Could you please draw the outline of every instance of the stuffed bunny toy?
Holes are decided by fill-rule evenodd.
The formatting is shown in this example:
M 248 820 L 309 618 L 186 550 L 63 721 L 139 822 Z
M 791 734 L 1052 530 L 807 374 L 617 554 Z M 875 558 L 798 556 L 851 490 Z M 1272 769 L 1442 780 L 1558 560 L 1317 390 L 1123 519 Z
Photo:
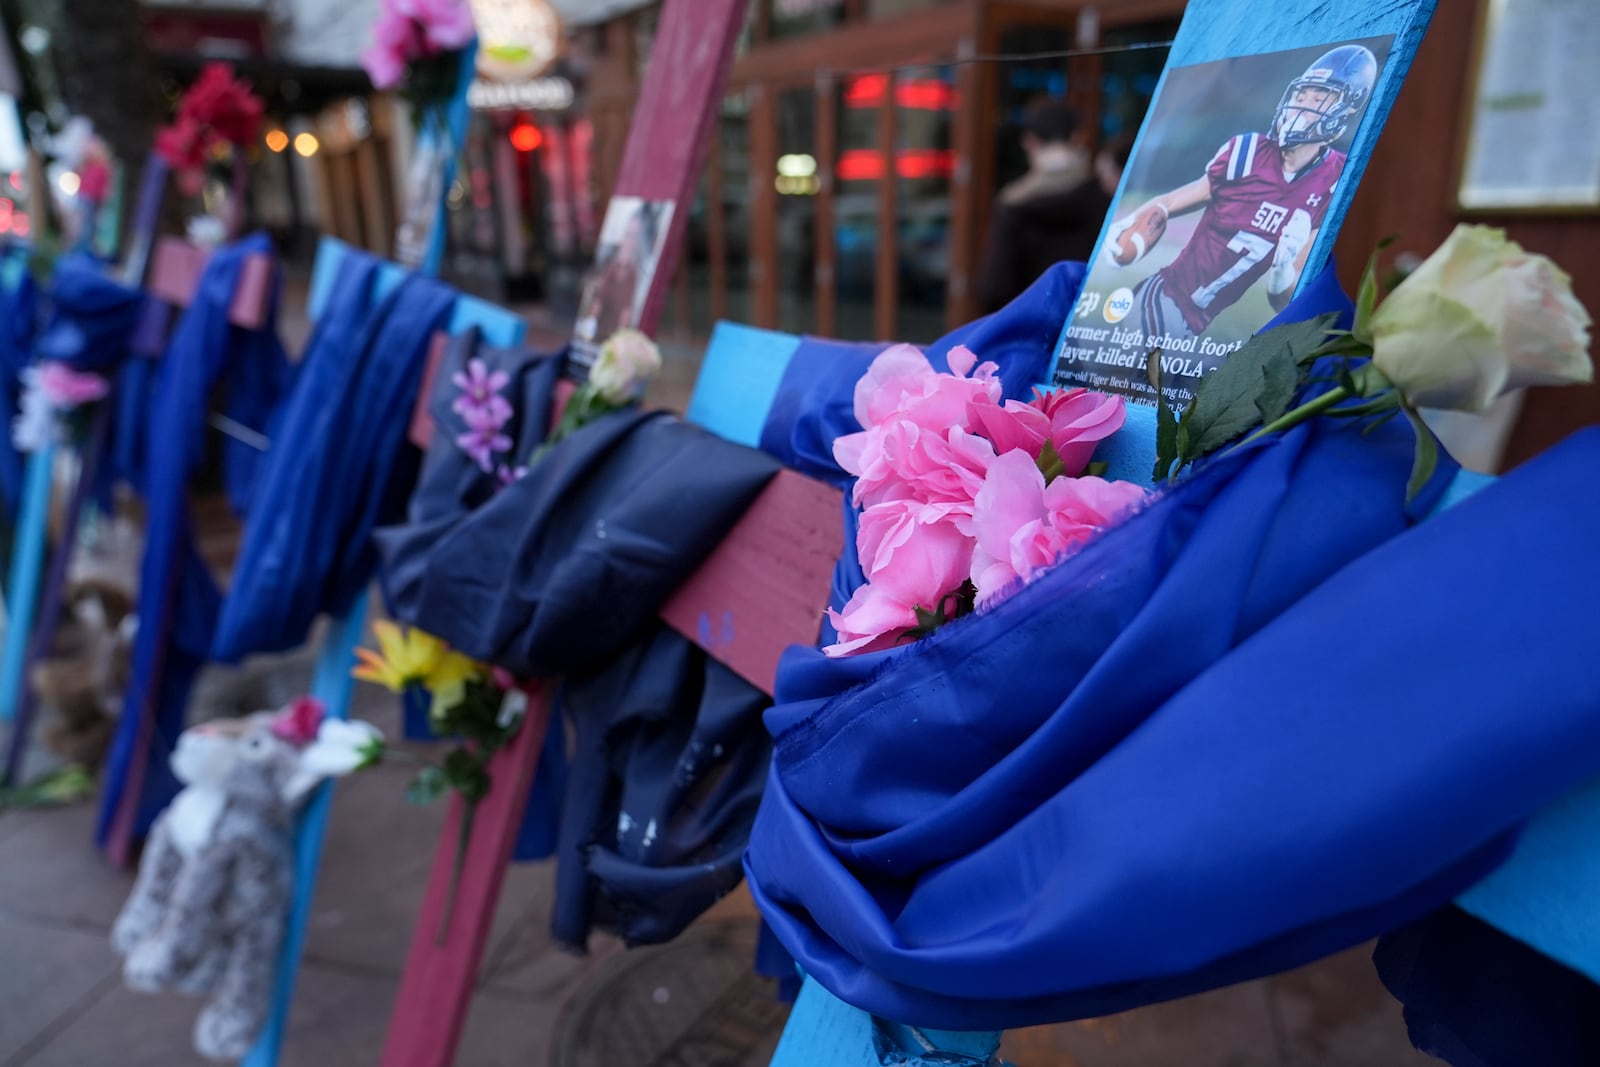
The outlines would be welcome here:
M 382 738 L 368 723 L 322 721 L 321 705 L 304 699 L 279 712 L 259 712 L 241 719 L 217 720 L 189 728 L 180 737 L 170 765 L 185 787 L 152 827 L 136 884 L 112 930 L 113 947 L 123 956 L 127 986 L 141 992 L 169 991 L 210 998 L 194 1028 L 194 1045 L 205 1058 L 222 1061 L 240 1060 L 249 1052 L 267 1015 L 293 886 L 293 817 L 300 802 L 320 780 L 376 761 Z

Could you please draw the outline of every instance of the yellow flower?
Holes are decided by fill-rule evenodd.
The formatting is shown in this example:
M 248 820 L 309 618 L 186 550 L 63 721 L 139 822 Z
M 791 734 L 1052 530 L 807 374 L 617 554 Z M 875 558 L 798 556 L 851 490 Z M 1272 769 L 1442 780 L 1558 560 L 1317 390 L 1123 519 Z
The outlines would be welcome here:
M 459 653 L 447 650 L 442 653 L 427 676 L 421 680 L 425 687 L 433 694 L 435 706 L 442 710 L 452 708 L 463 700 L 466 683 L 481 677 L 484 672 L 483 665 Z
M 356 654 L 362 663 L 351 672 L 355 678 L 382 685 L 396 693 L 403 692 L 410 684 L 421 683 L 426 684 L 444 659 L 454 656 L 438 638 L 416 629 L 403 630 L 392 622 L 381 620 L 372 625 L 379 644 L 380 652 L 358 647 Z

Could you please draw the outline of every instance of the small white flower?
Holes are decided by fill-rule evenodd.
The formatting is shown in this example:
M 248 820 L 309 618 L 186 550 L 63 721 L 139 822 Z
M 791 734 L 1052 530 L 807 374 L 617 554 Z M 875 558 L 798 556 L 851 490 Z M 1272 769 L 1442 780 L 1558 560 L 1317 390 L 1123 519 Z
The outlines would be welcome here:
M 320 777 L 342 776 L 375 764 L 382 759 L 385 748 L 383 735 L 374 725 L 363 721 L 328 719 L 321 724 L 316 739 L 301 754 L 301 770 Z
M 12 425 L 12 441 L 19 452 L 33 452 L 62 440 L 63 436 L 57 409 L 41 385 L 39 367 L 31 366 L 22 371 L 23 392 L 19 402 L 19 413 Z
M 611 335 L 603 345 L 589 375 L 589 381 L 605 400 L 617 406 L 639 400 L 662 366 L 659 347 L 647 336 L 633 328 L 624 328 Z
M 187 236 L 191 242 L 203 248 L 214 249 L 223 244 L 227 237 L 227 227 L 225 222 L 216 216 L 203 214 L 192 217 L 187 222 Z

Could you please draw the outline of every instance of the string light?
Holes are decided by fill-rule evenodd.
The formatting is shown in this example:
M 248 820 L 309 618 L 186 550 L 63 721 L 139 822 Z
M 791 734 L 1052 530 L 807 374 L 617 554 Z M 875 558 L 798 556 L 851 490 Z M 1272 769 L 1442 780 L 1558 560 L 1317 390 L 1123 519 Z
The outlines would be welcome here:
M 290 140 L 288 134 L 280 129 L 271 129 L 265 136 L 265 143 L 268 149 L 275 153 L 281 153 L 288 148 Z
M 315 155 L 320 146 L 317 138 L 311 132 L 303 132 L 295 136 L 293 143 L 295 151 L 302 157 L 309 158 Z

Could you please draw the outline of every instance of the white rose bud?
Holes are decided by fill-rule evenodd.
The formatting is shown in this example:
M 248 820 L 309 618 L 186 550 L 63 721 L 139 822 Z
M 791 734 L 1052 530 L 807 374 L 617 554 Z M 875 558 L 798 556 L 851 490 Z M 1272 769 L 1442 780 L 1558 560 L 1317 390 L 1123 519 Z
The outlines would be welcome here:
M 316 739 L 301 752 L 301 768 L 307 773 L 325 777 L 341 776 L 373 765 L 382 760 L 385 749 L 383 734 L 374 726 L 364 721 L 328 719 L 321 723 Z
M 661 355 L 655 343 L 640 331 L 628 327 L 617 331 L 605 342 L 589 374 L 589 381 L 606 401 L 615 405 L 622 405 L 638 400 L 661 368 Z
M 1414 406 L 1483 413 L 1503 394 L 1526 386 L 1586 383 L 1594 377 L 1588 352 L 1590 316 L 1572 293 L 1570 278 L 1546 257 L 1526 252 L 1499 229 L 1459 224 L 1443 245 L 1411 274 L 1379 305 L 1371 321 L 1375 365 Z

